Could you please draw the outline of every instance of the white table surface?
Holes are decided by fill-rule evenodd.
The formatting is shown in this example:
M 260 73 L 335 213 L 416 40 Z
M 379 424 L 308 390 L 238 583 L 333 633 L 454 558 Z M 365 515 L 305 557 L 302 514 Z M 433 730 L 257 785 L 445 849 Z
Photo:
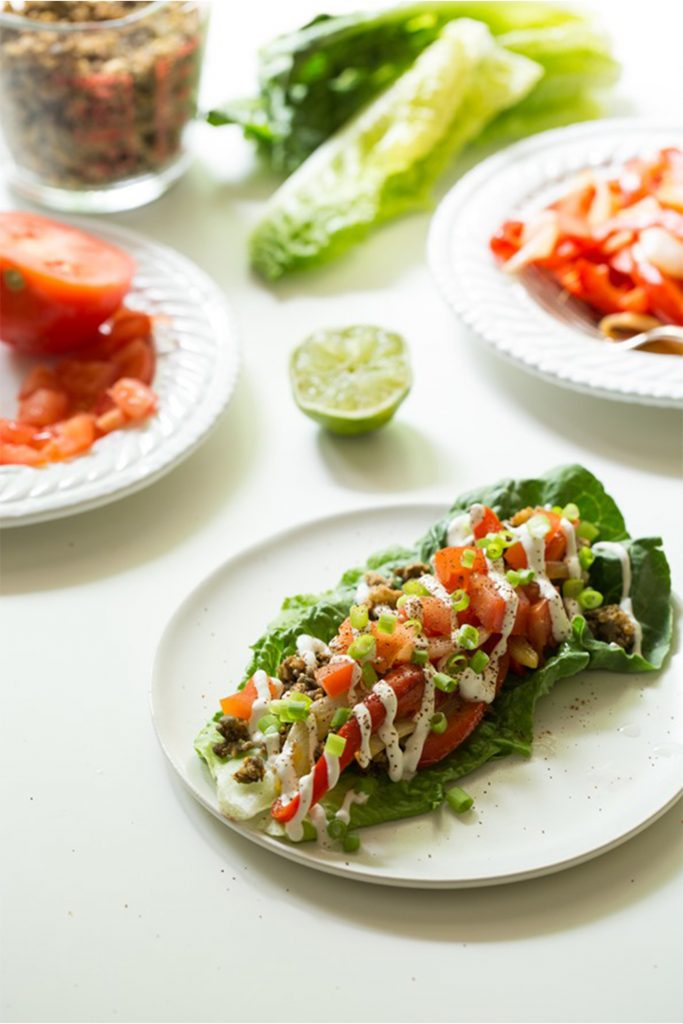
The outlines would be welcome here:
M 161 628 L 188 590 L 227 556 L 285 525 L 337 510 L 400 500 L 450 499 L 456 492 L 502 475 L 532 475 L 562 461 L 581 460 L 603 479 L 625 510 L 632 533 L 662 533 L 680 589 L 681 418 L 677 413 L 593 399 L 536 380 L 488 355 L 454 322 L 431 282 L 423 257 L 428 216 L 412 216 L 385 228 L 348 258 L 270 291 L 249 276 L 244 241 L 272 184 L 233 129 L 199 132 L 197 163 L 184 181 L 158 203 L 114 219 L 180 249 L 211 274 L 231 299 L 239 322 L 244 365 L 235 397 L 211 438 L 186 463 L 147 490 L 95 512 L 2 534 L 2 676 L 2 1019 L 21 1021 L 672 1021 L 680 1019 L 681 806 L 675 807 L 644 833 L 592 863 L 540 880 L 497 888 L 443 893 L 382 889 L 305 871 L 236 837 L 195 803 L 169 770 L 155 739 L 147 704 L 150 671 Z M 374 320 L 406 334 L 417 371 L 413 391 L 392 426 L 360 441 L 335 440 L 318 432 L 291 401 L 285 368 L 292 345 L 318 326 Z M 683 31 L 681 5 L 603 2 L 603 16 L 628 67 L 619 90 L 619 110 L 680 118 L 683 71 L 677 51 Z M 216 5 L 207 59 L 206 101 L 249 90 L 256 45 L 277 31 L 303 22 L 322 5 L 289 0 L 287 4 Z M 454 403 L 436 403 L 451 380 Z

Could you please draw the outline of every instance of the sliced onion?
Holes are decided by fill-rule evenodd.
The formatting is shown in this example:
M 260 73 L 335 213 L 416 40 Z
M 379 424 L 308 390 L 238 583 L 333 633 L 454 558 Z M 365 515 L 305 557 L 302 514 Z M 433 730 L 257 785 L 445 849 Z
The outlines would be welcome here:
M 683 279 L 683 242 L 665 229 L 658 227 L 653 227 L 643 230 L 640 234 L 640 246 L 646 259 L 664 273 L 678 279 Z
M 522 246 L 504 265 L 505 272 L 515 273 L 532 263 L 547 258 L 552 254 L 559 237 L 558 217 L 555 211 L 547 210 L 542 212 L 526 224 L 522 236 Z

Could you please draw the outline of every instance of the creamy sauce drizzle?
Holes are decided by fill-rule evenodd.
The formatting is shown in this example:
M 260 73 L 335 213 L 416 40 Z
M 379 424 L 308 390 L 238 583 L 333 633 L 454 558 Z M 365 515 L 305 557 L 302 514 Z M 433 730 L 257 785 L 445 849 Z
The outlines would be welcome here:
M 518 595 L 505 577 L 502 559 L 494 562 L 487 559 L 489 577 L 496 587 L 504 600 L 506 606 L 501 629 L 500 639 L 489 654 L 489 662 L 482 673 L 475 673 L 469 667 L 464 670 L 460 677 L 459 692 L 465 700 L 491 703 L 496 695 L 496 686 L 501 659 L 507 648 L 507 642 L 515 622 L 519 601 Z
M 339 780 L 340 772 L 340 768 L 339 757 L 331 754 L 326 751 L 323 756 L 326 765 L 328 784 L 328 789 L 332 790 Z
M 367 767 L 371 759 L 372 755 L 370 747 L 370 740 L 372 732 L 372 721 L 370 713 L 368 709 L 363 703 L 358 703 L 353 710 L 353 716 L 358 723 L 361 736 L 361 741 L 359 749 L 356 756 L 358 763 L 361 767 Z
M 535 581 L 538 586 L 542 597 L 547 599 L 548 603 L 553 639 L 559 643 L 563 641 L 570 635 L 570 620 L 565 610 L 562 597 L 548 577 L 545 570 L 545 537 L 533 537 L 524 523 L 520 528 L 513 529 L 523 546 L 527 557 L 527 566 L 535 572 Z
M 435 699 L 434 668 L 429 662 L 424 668 L 425 680 L 424 691 L 420 708 L 415 718 L 415 728 L 406 743 L 403 755 L 403 765 L 402 778 L 409 778 L 414 775 L 421 757 L 424 745 L 429 735 L 431 722 L 435 708 Z
M 345 795 L 340 808 L 335 815 L 336 818 L 348 825 L 350 820 L 351 807 L 356 803 L 363 804 L 367 802 L 368 798 L 368 794 L 349 789 Z
M 319 639 L 306 634 L 302 634 L 297 637 L 296 646 L 297 652 L 303 659 L 307 668 L 315 668 L 317 665 L 317 657 L 319 654 L 326 657 L 330 655 L 329 646 Z
M 252 677 L 257 694 L 256 700 L 253 703 L 248 725 L 250 735 L 259 732 L 257 725 L 261 718 L 265 715 L 267 707 L 271 700 L 271 684 L 278 697 L 282 693 L 283 684 L 278 680 L 272 679 L 262 670 L 258 670 Z
M 473 538 L 472 530 L 473 530 L 472 522 L 469 513 L 462 513 L 457 515 L 450 521 L 447 533 L 447 544 L 450 546 L 462 546 L 471 542 Z
M 398 703 L 395 692 L 391 686 L 385 682 L 381 681 L 373 686 L 372 691 L 380 700 L 385 710 L 384 720 L 377 730 L 378 737 L 384 743 L 388 762 L 388 773 L 391 781 L 399 781 L 403 776 L 403 752 L 400 746 L 399 737 L 394 724 Z
M 620 602 L 620 608 L 630 619 L 633 624 L 635 631 L 633 653 L 641 655 L 642 649 L 642 627 L 634 614 L 631 596 L 631 567 L 629 554 L 624 545 L 618 542 L 601 541 L 593 545 L 593 552 L 611 554 L 618 558 L 621 564 L 622 576 L 622 594 Z
M 580 579 L 582 575 L 581 565 L 578 557 L 576 535 L 575 528 L 569 520 L 563 517 L 560 524 L 562 532 L 565 538 L 566 548 L 565 563 L 567 566 L 570 579 Z M 565 609 L 570 619 L 577 615 L 581 614 L 581 608 L 576 598 L 564 597 L 564 603 Z

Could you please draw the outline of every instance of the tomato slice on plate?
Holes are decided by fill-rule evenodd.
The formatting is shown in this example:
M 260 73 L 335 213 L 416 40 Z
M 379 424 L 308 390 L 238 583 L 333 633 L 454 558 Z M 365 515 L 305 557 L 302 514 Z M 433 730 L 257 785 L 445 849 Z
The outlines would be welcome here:
M 3 211 L 0 215 L 0 339 L 23 352 L 39 354 L 57 354 L 95 344 L 98 340 L 97 328 L 117 310 L 130 287 L 135 269 L 134 260 L 124 251 L 80 230 L 32 213 Z

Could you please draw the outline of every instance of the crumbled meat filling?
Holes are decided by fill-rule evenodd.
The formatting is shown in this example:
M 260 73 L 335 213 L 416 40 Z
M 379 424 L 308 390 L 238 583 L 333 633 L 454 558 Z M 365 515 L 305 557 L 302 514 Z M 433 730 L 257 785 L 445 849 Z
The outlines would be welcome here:
M 250 737 L 247 721 L 231 716 L 223 716 L 215 726 L 223 738 L 222 742 L 214 744 L 213 749 L 215 754 L 219 757 L 227 759 L 233 759 L 246 750 L 254 748 L 255 744 Z
M 430 574 L 432 570 L 429 565 L 421 562 L 416 562 L 403 567 L 400 567 L 393 570 L 393 575 L 404 581 L 412 579 L 418 579 L 421 575 Z
M 401 590 L 391 588 L 385 580 L 384 583 L 371 586 L 366 603 L 370 611 L 380 605 L 388 606 L 391 609 L 395 608 L 398 600 L 402 594 Z
M 233 777 L 237 782 L 245 784 L 259 782 L 263 780 L 265 772 L 264 762 L 261 757 L 253 756 L 247 756 L 240 767 L 233 773 Z
M 303 657 L 295 654 L 284 659 L 278 669 L 278 677 L 282 681 L 284 688 L 283 692 L 296 692 L 305 693 L 314 700 L 321 696 L 322 692 L 315 679 L 315 668 L 308 668 Z M 323 665 L 330 659 L 326 656 L 318 654 L 316 667 Z
M 635 627 L 630 617 L 616 603 L 585 612 L 585 618 L 595 638 L 607 643 L 615 643 L 628 653 L 633 649 L 635 641 Z

